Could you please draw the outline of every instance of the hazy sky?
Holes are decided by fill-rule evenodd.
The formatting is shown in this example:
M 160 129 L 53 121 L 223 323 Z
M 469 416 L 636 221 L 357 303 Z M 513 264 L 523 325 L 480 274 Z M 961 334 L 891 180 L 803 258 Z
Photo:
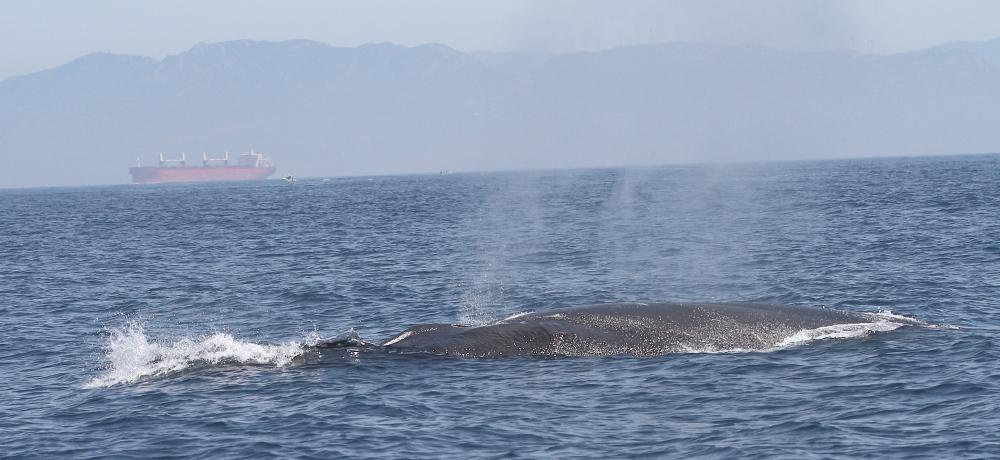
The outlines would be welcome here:
M 122 0 L 60 1 L 54 0 L 0 0 L 0 78 L 42 70 L 97 50 L 160 57 L 186 50 L 196 43 L 239 39 L 276 40 L 303 38 L 344 46 L 387 41 L 410 45 L 436 41 L 464 51 L 568 51 L 597 49 L 637 43 L 684 41 L 763 45 L 801 49 L 846 49 L 868 53 L 887 53 L 920 48 L 950 41 L 991 39 L 1000 35 L 1000 2 L 983 0 L 797 0 L 740 1 L 736 0 L 691 0 L 675 1 L 635 0 L 520 0 L 502 1 L 447 0 L 277 1 L 219 0 L 138 1 Z

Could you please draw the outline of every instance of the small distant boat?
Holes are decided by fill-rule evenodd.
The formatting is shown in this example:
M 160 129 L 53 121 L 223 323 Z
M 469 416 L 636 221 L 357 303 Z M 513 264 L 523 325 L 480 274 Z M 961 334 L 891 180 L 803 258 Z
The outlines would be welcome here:
M 287 175 L 287 176 L 282 177 L 282 181 L 283 180 L 289 183 L 293 183 L 296 182 L 296 178 L 295 177 L 291 175 Z

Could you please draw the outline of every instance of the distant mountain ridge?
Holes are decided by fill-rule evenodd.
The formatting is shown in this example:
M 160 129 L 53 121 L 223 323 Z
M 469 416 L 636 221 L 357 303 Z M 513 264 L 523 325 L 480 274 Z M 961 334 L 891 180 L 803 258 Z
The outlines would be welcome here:
M 127 182 L 126 168 L 139 157 L 152 162 L 158 152 L 195 154 L 255 147 L 271 154 L 281 172 L 302 175 L 340 175 L 466 170 L 648 164 L 679 162 L 813 158 L 1000 151 L 1000 40 L 949 44 L 918 51 L 884 56 L 679 43 L 631 46 L 600 51 L 554 55 L 536 54 L 465 53 L 437 44 L 408 47 L 382 43 L 345 48 L 304 40 L 269 42 L 239 41 L 200 45 L 161 60 L 96 52 L 58 67 L 0 81 L 0 186 L 68 185 Z

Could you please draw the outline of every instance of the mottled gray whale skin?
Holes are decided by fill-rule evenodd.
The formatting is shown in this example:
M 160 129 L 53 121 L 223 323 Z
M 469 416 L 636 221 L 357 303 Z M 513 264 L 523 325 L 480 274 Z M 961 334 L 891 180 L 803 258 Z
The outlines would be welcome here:
M 689 351 L 761 350 L 773 348 L 799 331 L 843 324 L 873 323 L 880 320 L 876 315 L 818 308 L 762 304 L 722 303 L 620 303 L 583 306 L 517 315 L 491 325 L 476 327 L 447 324 L 425 324 L 413 326 L 383 343 L 381 347 L 390 351 L 428 353 L 454 356 L 492 358 L 515 356 L 650 356 Z

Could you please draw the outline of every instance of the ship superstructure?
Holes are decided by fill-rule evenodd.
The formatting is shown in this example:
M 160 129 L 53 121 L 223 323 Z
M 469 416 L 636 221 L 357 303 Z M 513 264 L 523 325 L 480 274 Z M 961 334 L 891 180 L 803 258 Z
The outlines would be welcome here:
M 231 160 L 229 152 L 225 152 L 224 156 L 215 158 L 210 157 L 207 153 L 203 152 L 200 166 L 188 166 L 187 152 L 182 152 L 180 157 L 175 159 L 166 158 L 161 152 L 158 166 L 141 166 L 141 159 L 136 166 L 129 168 L 133 183 L 149 184 L 154 183 L 185 182 L 202 182 L 256 180 L 264 179 L 272 175 L 276 169 L 268 159 L 262 153 L 254 151 L 251 147 L 250 153 L 242 153 L 236 158 Z

